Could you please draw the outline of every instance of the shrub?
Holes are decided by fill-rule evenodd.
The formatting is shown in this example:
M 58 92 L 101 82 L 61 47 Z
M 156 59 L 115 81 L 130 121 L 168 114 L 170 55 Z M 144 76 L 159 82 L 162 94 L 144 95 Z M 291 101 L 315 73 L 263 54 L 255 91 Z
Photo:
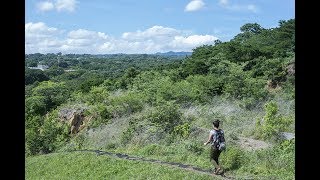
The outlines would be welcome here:
M 233 146 L 229 146 L 225 151 L 221 153 L 221 157 L 220 160 L 223 167 L 227 170 L 233 170 L 237 169 L 241 166 L 244 161 L 244 155 L 245 155 L 244 151 L 237 147 Z
M 104 104 L 102 103 L 97 103 L 88 111 L 84 113 L 90 114 L 94 117 L 95 117 L 93 121 L 90 121 L 90 127 L 98 127 L 99 125 L 108 123 L 111 118 L 112 118 L 112 115 L 109 108 Z
M 278 137 L 279 133 L 279 132 L 287 130 L 287 129 L 292 122 L 292 119 L 287 117 L 283 117 L 282 115 L 278 114 L 278 107 L 275 101 L 271 101 L 265 104 L 265 111 L 266 113 L 262 121 L 257 121 L 256 127 L 257 129 L 256 135 L 264 139 L 273 139 Z
M 44 118 L 37 116 L 32 117 L 27 119 L 26 128 L 25 142 L 26 148 L 26 155 L 35 155 L 39 153 L 49 153 L 54 151 L 64 146 L 69 139 L 69 128 L 67 124 L 63 123 L 58 120 L 57 115 L 59 113 L 55 110 L 50 113 Z
M 262 179 L 294 179 L 295 173 L 294 174 L 295 168 L 295 144 L 294 140 L 286 140 L 276 144 L 270 148 L 260 150 L 248 153 L 246 153 L 247 157 L 246 158 L 246 162 L 244 162 L 239 172 L 244 172 L 257 175 L 259 177 L 265 177 Z M 261 178 L 256 178 L 259 179 Z
M 43 123 L 43 118 L 40 116 L 34 116 L 30 117 L 26 117 L 26 121 L 25 126 L 26 130 L 25 131 L 25 152 L 27 156 L 36 154 L 37 153 L 40 151 L 42 144 L 42 140 L 39 136 L 38 137 L 40 128 Z
M 160 74 L 159 72 L 151 71 L 147 71 L 140 74 L 135 77 L 131 86 L 131 90 L 133 90 L 138 93 L 143 95 L 143 96 L 147 101 L 148 102 L 152 103 L 159 100 L 160 99 L 171 100 L 172 98 L 172 94 L 171 90 L 173 87 L 173 82 L 170 78 L 169 76 L 165 76 Z
M 173 99 L 177 101 L 179 103 L 186 103 L 200 100 L 203 93 L 199 88 L 194 86 L 189 82 L 185 80 L 181 81 L 180 81 L 174 84 L 173 89 Z
M 25 108 L 26 106 L 25 113 L 26 111 L 26 116 L 44 115 L 46 112 L 46 97 L 42 96 L 33 96 L 26 98 L 25 103 Z
M 69 131 L 70 127 L 65 123 L 59 121 L 57 114 L 58 114 L 56 110 L 54 110 L 44 119 L 44 123 L 40 130 L 39 135 L 42 140 L 42 144 L 41 151 L 45 153 L 49 153 L 55 151 L 55 150 L 60 148 L 64 145 L 66 144 L 70 137 L 69 135 Z
M 109 108 L 111 109 L 110 112 L 116 116 L 120 116 L 127 115 L 140 111 L 141 111 L 144 105 L 145 97 L 142 95 L 138 93 L 128 91 L 121 94 L 117 96 L 110 96 L 108 99 L 109 104 L 110 104 Z
M 185 147 L 188 151 L 192 151 L 190 152 L 197 154 L 195 155 L 199 155 L 203 153 L 204 151 L 204 146 L 203 148 L 202 144 L 191 142 L 193 143 L 187 143 L 185 146 Z
M 44 81 L 40 83 L 39 84 L 39 85 L 32 89 L 32 96 L 41 96 L 45 97 L 45 108 L 48 112 L 51 109 L 53 109 L 65 102 L 69 97 L 70 93 L 67 89 L 64 82 L 58 83 L 50 81 Z
M 148 145 L 143 148 L 142 148 L 140 152 L 144 155 L 155 155 L 157 154 L 157 150 L 158 152 L 160 147 L 161 149 L 161 147 L 155 144 L 152 144 Z
M 174 127 L 173 134 L 176 135 L 177 135 L 183 138 L 187 138 L 189 135 L 191 131 L 190 123 L 183 123 L 185 124 L 178 125 Z
M 172 102 L 163 102 L 163 104 L 161 104 L 152 109 L 148 114 L 146 118 L 154 125 L 163 128 L 166 132 L 170 133 L 173 131 L 174 127 L 180 124 L 181 122 L 181 118 L 182 114 L 179 110 L 177 105 Z
M 138 123 L 140 119 L 139 117 L 133 117 L 129 119 L 129 128 L 128 126 L 127 130 L 123 131 L 122 135 L 121 136 L 121 143 L 126 144 L 130 142 L 130 141 L 133 137 L 138 125 Z

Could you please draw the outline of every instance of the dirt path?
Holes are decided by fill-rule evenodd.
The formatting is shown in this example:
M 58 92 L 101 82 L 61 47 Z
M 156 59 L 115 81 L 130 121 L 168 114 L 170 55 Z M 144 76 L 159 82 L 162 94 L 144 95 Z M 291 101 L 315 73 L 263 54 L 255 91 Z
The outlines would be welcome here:
M 173 167 L 180 168 L 186 170 L 204 174 L 210 175 L 218 179 L 235 179 L 237 178 L 227 175 L 214 175 L 208 170 L 204 170 L 200 168 L 189 165 L 186 165 L 181 163 L 171 162 L 167 162 L 159 160 L 151 159 L 146 159 L 142 157 L 129 156 L 129 155 L 118 153 L 113 153 L 104 151 L 96 150 L 75 150 L 73 151 L 88 152 L 94 152 L 98 155 L 107 155 L 123 159 L 131 160 L 136 161 L 142 161 L 154 163 L 168 166 Z
M 130 156 L 126 154 L 119 153 L 115 153 L 97 150 L 75 150 L 73 151 L 89 152 L 93 152 L 97 154 L 98 155 L 107 155 L 119 158 L 124 159 L 135 161 L 141 161 L 159 164 L 168 166 L 173 167 L 180 168 L 186 170 L 204 174 L 213 176 L 216 179 L 245 179 L 247 180 L 256 179 L 252 177 L 236 177 L 232 176 L 227 173 L 223 175 L 215 175 L 209 170 L 205 170 L 198 167 L 193 166 L 175 162 L 168 162 L 159 160 L 151 159 L 147 159 L 142 157 Z M 253 150 L 263 149 L 270 146 L 270 144 L 266 143 L 266 142 L 245 137 L 238 137 L 238 140 L 235 142 L 242 148 L 250 151 Z M 203 130 L 207 131 L 210 129 L 201 128 L 197 128 Z

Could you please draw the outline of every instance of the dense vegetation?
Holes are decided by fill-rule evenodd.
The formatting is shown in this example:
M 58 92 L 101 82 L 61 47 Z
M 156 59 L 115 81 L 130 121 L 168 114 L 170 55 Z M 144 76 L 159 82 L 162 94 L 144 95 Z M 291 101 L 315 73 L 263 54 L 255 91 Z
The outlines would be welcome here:
M 279 27 L 266 29 L 255 23 L 249 23 L 240 27 L 241 32 L 228 42 L 215 41 L 215 45 L 204 45 L 193 49 L 192 56 L 129 55 L 119 54 L 113 55 L 37 54 L 27 54 L 25 60 L 26 68 L 25 91 L 26 105 L 25 116 L 26 133 L 25 140 L 27 160 L 27 167 L 32 165 L 28 161 L 34 161 L 31 156 L 53 152 L 61 152 L 73 149 L 104 149 L 110 151 L 123 152 L 170 161 L 187 163 L 206 169 L 213 168 L 207 158 L 209 150 L 201 145 L 205 141 L 213 118 L 221 118 L 227 136 L 228 148 L 222 155 L 221 162 L 228 172 L 239 175 L 249 175 L 258 178 L 267 178 L 294 179 L 294 140 L 284 140 L 280 137 L 281 132 L 294 132 L 294 118 L 295 80 L 294 68 L 295 58 L 295 19 L 279 21 Z M 83 110 L 85 116 L 91 119 L 83 130 L 74 135 L 70 133 L 70 125 L 61 121 L 58 113 L 67 108 Z M 266 141 L 273 145 L 266 149 L 247 151 L 236 144 L 240 137 L 249 137 Z M 48 65 L 48 70 L 27 69 L 39 64 Z

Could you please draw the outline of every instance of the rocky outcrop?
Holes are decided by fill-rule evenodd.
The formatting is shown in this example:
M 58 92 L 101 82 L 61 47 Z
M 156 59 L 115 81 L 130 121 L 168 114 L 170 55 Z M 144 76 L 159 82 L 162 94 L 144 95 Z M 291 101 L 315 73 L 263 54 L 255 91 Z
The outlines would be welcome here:
M 72 109 L 64 108 L 66 109 L 61 109 L 59 112 L 59 117 L 61 121 L 69 124 L 70 128 L 70 134 L 75 134 L 79 132 L 81 130 L 86 127 L 86 125 L 91 119 L 91 117 L 85 117 L 84 113 L 84 109 Z
M 295 76 L 295 64 L 294 60 L 292 60 L 293 62 L 289 64 L 286 68 L 287 74 L 290 76 Z

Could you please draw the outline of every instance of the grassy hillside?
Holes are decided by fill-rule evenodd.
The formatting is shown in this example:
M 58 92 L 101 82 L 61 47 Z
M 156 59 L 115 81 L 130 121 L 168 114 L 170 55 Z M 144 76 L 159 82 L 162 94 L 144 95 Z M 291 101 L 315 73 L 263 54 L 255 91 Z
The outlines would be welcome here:
M 204 147 L 202 143 L 206 141 L 211 124 L 210 119 L 219 118 L 223 120 L 222 128 L 225 130 L 228 149 L 221 154 L 220 163 L 226 170 L 226 174 L 238 177 L 251 177 L 259 179 L 263 178 L 290 179 L 294 178 L 295 145 L 293 140 L 281 141 L 277 143 L 270 141 L 264 141 L 268 146 L 255 145 L 242 140 L 242 138 L 256 139 L 255 136 L 257 126 L 256 122 L 266 117 L 266 113 L 263 107 L 258 106 L 249 111 L 239 105 L 239 101 L 228 101 L 222 98 L 217 97 L 210 104 L 194 106 L 178 109 L 182 114 L 182 118 L 190 125 L 185 129 L 186 135 L 171 135 L 165 132 L 158 127 L 150 124 L 147 120 L 143 120 L 142 115 L 146 114 L 149 109 L 148 107 L 140 113 L 129 116 L 118 118 L 114 118 L 105 125 L 94 128 L 87 129 L 73 138 L 68 144 L 59 150 L 59 152 L 82 149 L 103 150 L 118 153 L 123 153 L 140 157 L 147 158 L 156 159 L 168 162 L 177 162 L 198 167 L 207 170 L 212 170 L 212 165 L 209 161 L 209 147 Z M 281 105 L 279 112 L 282 116 L 290 116 L 293 112 L 294 103 L 278 99 L 277 103 Z M 132 120 L 138 118 L 138 124 L 132 123 Z M 294 126 L 290 126 L 289 132 L 294 132 Z M 128 137 L 128 132 L 130 132 L 130 137 Z
M 212 176 L 193 172 L 176 168 L 168 167 L 164 165 L 160 165 L 136 161 L 130 161 L 112 158 L 107 156 L 98 156 L 92 153 L 86 153 L 76 152 L 72 153 L 56 153 L 45 155 L 26 158 L 26 180 L 49 179 L 57 179 L 61 180 L 66 179 L 75 179 L 79 180 L 96 179 L 162 179 L 204 179 L 212 179 Z
M 213 119 L 221 119 L 221 128 L 225 131 L 227 150 L 221 154 L 220 162 L 226 171 L 226 175 L 238 177 L 236 178 L 249 177 L 255 179 L 294 179 L 295 170 L 295 140 L 284 139 L 282 133 L 295 133 L 295 54 L 294 35 L 294 20 L 280 21 L 278 28 L 266 29 L 250 23 L 241 27 L 241 33 L 228 42 L 218 42 L 214 45 L 204 45 L 193 50 L 192 55 L 183 59 L 157 58 L 156 56 L 136 55 L 110 56 L 113 69 L 122 66 L 116 76 L 110 76 L 105 72 L 110 70 L 104 58 L 95 59 L 88 55 L 71 56 L 63 55 L 67 64 L 61 64 L 64 68 L 69 62 L 71 67 L 82 67 L 76 71 L 66 71 L 58 65 L 52 65 L 48 71 L 26 71 L 28 83 L 26 83 L 26 130 L 25 143 L 27 178 L 36 179 L 51 175 L 61 179 L 73 177 L 72 172 L 79 172 L 76 179 L 96 179 L 107 177 L 123 179 L 132 178 L 145 179 L 157 172 L 156 179 L 186 179 L 182 171 L 153 164 L 133 162 L 105 157 L 68 152 L 75 150 L 88 149 L 120 153 L 170 162 L 178 162 L 210 171 L 213 167 L 209 160 L 209 146 L 204 146 L 211 128 Z M 54 54 L 45 55 L 35 54 L 26 57 L 40 59 L 48 64 L 53 63 Z M 207 178 L 207 176 L 191 173 L 190 177 Z M 116 169 L 130 168 L 130 174 Z M 100 174 L 101 168 L 112 169 Z M 65 159 L 71 159 L 77 163 L 73 164 Z M 154 59 L 148 65 L 148 58 Z M 142 61 L 147 63 L 140 67 Z M 145 166 L 151 169 L 144 170 Z

